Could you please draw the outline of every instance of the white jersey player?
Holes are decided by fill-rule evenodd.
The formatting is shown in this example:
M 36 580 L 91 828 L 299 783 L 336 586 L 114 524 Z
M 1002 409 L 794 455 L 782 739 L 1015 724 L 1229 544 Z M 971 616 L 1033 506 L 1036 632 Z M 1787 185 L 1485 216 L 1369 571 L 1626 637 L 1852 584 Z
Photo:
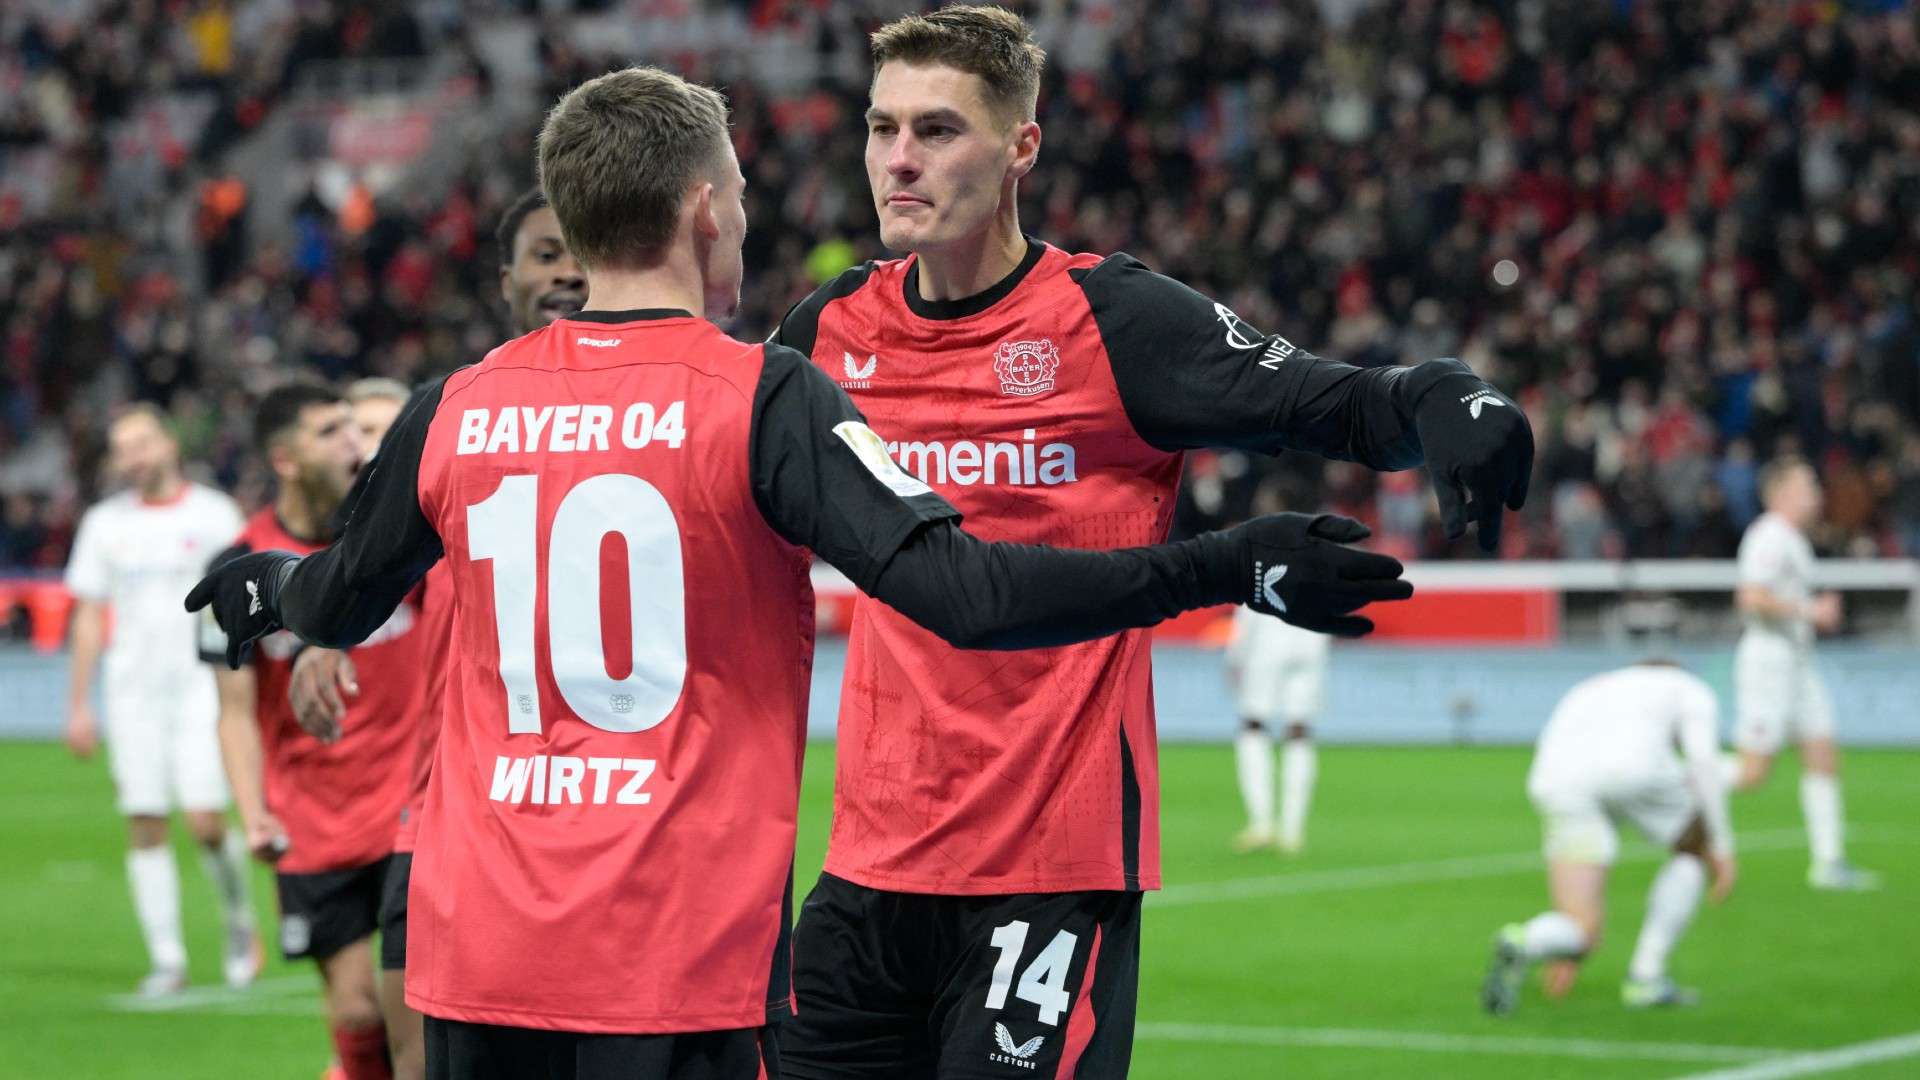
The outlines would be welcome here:
M 1327 636 L 1269 618 L 1242 607 L 1236 611 L 1226 657 L 1228 679 L 1234 689 L 1242 725 L 1235 742 L 1237 774 L 1249 825 L 1235 840 L 1235 848 L 1244 852 L 1275 846 L 1292 855 L 1304 848 L 1306 822 L 1317 772 L 1317 756 L 1312 740 L 1312 724 L 1323 708 L 1331 642 Z M 1285 727 L 1281 761 L 1281 804 L 1276 833 L 1274 813 L 1274 772 L 1271 725 Z
M 1790 736 L 1796 738 L 1802 751 L 1801 798 L 1811 857 L 1808 880 L 1816 889 L 1874 889 L 1877 876 L 1852 866 L 1844 858 L 1843 815 L 1831 698 L 1814 660 L 1815 632 L 1837 630 L 1843 613 L 1837 594 L 1812 592 L 1815 555 L 1805 533 L 1821 513 L 1822 491 L 1815 470 L 1802 459 L 1784 458 L 1771 463 L 1761 475 L 1761 492 L 1766 511 L 1749 526 L 1739 548 L 1737 606 L 1746 623 L 1733 664 L 1738 712 L 1734 742 L 1740 752 L 1739 789 L 1757 788 L 1768 776 L 1775 757 Z
M 1540 735 L 1526 788 L 1541 818 L 1553 909 L 1499 931 L 1483 992 L 1483 1005 L 1494 1014 L 1510 1013 L 1517 1003 L 1526 971 L 1534 963 L 1549 963 L 1547 992 L 1556 998 L 1569 991 L 1578 965 L 1600 942 L 1607 875 L 1618 851 L 1617 824 L 1624 821 L 1672 853 L 1652 883 L 1645 918 L 1622 989 L 1622 1001 L 1632 1007 L 1694 1004 L 1698 995 L 1675 984 L 1667 972 L 1667 958 L 1693 918 L 1711 870 L 1716 902 L 1730 895 L 1737 869 L 1717 738 L 1717 702 L 1706 682 L 1670 663 L 1649 661 L 1582 680 L 1563 697 Z
M 168 842 L 168 814 L 181 809 L 223 904 L 226 928 L 225 977 L 234 987 L 251 983 L 263 959 L 248 895 L 244 843 L 225 821 L 229 799 L 216 732 L 217 698 L 212 675 L 196 654 L 196 622 L 179 600 L 241 526 L 241 514 L 230 497 L 182 478 L 177 444 L 157 409 L 141 404 L 115 420 L 109 431 L 111 467 L 131 488 L 98 503 L 83 516 L 64 581 L 75 599 L 67 741 L 77 757 L 88 758 L 97 746 L 99 729 L 92 703 L 94 670 L 105 648 L 104 710 L 107 747 L 120 810 L 130 821 L 128 876 L 152 968 L 139 990 L 150 995 L 169 993 L 186 985 L 187 959 L 181 928 L 178 874 Z M 110 644 L 106 644 L 107 610 L 114 620 Z

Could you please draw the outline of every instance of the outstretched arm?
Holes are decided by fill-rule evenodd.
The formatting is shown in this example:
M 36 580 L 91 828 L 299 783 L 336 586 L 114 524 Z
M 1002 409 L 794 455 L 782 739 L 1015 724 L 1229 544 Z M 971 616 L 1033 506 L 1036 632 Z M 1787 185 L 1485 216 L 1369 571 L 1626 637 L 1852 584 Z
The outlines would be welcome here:
M 1170 278 L 1154 273 L 1130 256 L 1116 255 L 1089 269 L 1072 271 L 1091 307 L 1128 417 L 1144 440 L 1164 450 L 1225 447 L 1270 453 L 1297 450 L 1389 471 L 1428 465 L 1450 538 L 1463 535 L 1469 518 L 1478 523 L 1481 545 L 1491 551 L 1497 546 L 1503 507 L 1518 510 L 1525 502 L 1533 455 L 1533 436 L 1523 411 L 1457 359 L 1435 359 L 1410 368 L 1362 368 L 1316 356 L 1277 334 L 1262 334 L 1226 307 Z
M 770 345 L 756 398 L 751 458 L 756 501 L 769 524 L 790 542 L 809 548 L 866 592 L 961 648 L 1015 649 L 1062 645 L 1154 624 L 1186 610 L 1228 602 L 1247 603 L 1311 628 L 1352 635 L 1371 630 L 1371 622 L 1350 613 L 1371 600 L 1403 598 L 1411 593 L 1395 560 L 1341 546 L 1367 535 L 1363 526 L 1330 516 L 1276 515 L 1180 543 L 1105 552 L 979 541 L 959 528 L 957 512 L 925 484 L 900 470 L 839 387 L 793 351 Z
M 281 551 L 245 555 L 214 567 L 186 598 L 189 611 L 212 605 L 217 622 L 228 633 L 227 662 L 237 669 L 256 638 L 281 626 L 311 643 L 339 649 L 358 643 L 378 629 L 443 552 L 442 542 L 418 506 L 418 476 L 427 433 L 440 399 L 444 379 L 429 384 L 414 395 L 382 444 L 380 451 L 363 469 L 347 499 L 351 512 L 339 539 L 322 551 L 303 559 Z

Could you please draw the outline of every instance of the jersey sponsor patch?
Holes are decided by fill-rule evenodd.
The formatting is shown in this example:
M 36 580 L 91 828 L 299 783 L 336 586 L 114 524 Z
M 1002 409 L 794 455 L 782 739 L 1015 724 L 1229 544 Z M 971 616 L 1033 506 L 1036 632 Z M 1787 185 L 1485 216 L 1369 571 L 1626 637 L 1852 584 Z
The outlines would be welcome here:
M 885 443 L 865 424 L 853 421 L 846 421 L 834 426 L 832 430 L 857 456 L 870 473 L 891 491 L 904 498 L 931 493 L 931 487 L 903 471 L 889 455 Z

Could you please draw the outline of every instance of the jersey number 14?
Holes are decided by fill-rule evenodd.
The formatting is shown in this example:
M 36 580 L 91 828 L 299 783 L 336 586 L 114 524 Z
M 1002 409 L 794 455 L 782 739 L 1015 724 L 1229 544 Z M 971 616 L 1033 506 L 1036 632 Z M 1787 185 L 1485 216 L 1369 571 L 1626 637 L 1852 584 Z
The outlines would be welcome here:
M 586 723 L 608 732 L 645 732 L 665 720 L 680 699 L 687 669 L 683 564 L 679 530 L 673 510 L 660 490 L 640 477 L 611 473 L 589 477 L 569 490 L 556 509 L 549 538 L 546 563 L 548 649 L 553 679 L 568 707 Z M 494 617 L 511 734 L 542 732 L 542 721 L 535 669 L 536 604 L 539 581 L 537 534 L 540 477 L 533 475 L 506 476 L 492 495 L 467 509 L 470 558 L 493 563 Z M 605 652 L 602 617 L 602 548 L 613 533 L 624 541 L 631 628 L 631 664 L 611 664 Z M 622 679 L 609 673 L 630 666 Z

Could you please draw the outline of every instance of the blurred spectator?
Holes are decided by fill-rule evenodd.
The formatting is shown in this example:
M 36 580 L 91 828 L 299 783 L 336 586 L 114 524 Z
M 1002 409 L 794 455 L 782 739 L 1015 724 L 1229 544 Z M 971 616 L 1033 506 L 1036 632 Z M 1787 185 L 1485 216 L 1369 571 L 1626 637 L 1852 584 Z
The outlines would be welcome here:
M 1912 310 L 1920 264 L 1920 40 L 1913 3 L 1552 3 L 1547 0 L 1254 1 L 1192 5 L 1029 5 L 1055 55 L 1040 102 L 1047 147 L 1023 187 L 1025 224 L 1069 250 L 1127 250 L 1318 353 L 1370 365 L 1458 355 L 1510 392 L 1532 415 L 1541 444 L 1532 502 L 1509 533 L 1506 555 L 1585 558 L 1727 556 L 1756 510 L 1756 465 L 1788 449 L 1817 460 L 1834 498 L 1821 545 L 1836 552 L 1920 553 L 1920 327 Z M 532 173 L 532 140 L 542 104 L 583 79 L 633 59 L 574 31 L 573 12 L 626 10 L 601 3 L 402 4 L 354 0 L 80 0 L 0 17 L 0 468 L 8 562 L 59 560 L 63 524 L 94 487 L 100 417 L 135 395 L 167 402 L 186 423 L 188 447 L 244 500 L 262 498 L 267 479 L 244 461 L 248 401 L 291 369 L 420 378 L 478 358 L 503 336 L 487 230 Z M 859 136 L 867 86 L 858 33 L 892 8 L 877 4 L 690 3 L 753 34 L 818 49 L 821 77 L 776 91 L 728 47 L 647 58 L 726 86 L 749 185 L 748 290 L 733 332 L 758 337 L 811 287 L 851 261 L 879 256 Z M 258 196 L 220 165 L 286 96 L 303 64 L 351 56 L 454 57 L 483 89 L 502 83 L 465 20 L 517 21 L 540 101 L 482 100 L 502 118 L 432 190 L 403 182 L 305 194 L 284 230 L 248 220 Z M 1198 528 L 1265 505 L 1338 507 L 1370 522 L 1397 555 L 1470 555 L 1441 539 L 1425 481 L 1298 459 L 1194 454 L 1179 525 Z M 107 133 L 159 97 L 206 93 L 217 103 L 197 136 L 143 171 L 116 166 Z M 176 236 L 163 210 L 185 192 L 194 211 Z

